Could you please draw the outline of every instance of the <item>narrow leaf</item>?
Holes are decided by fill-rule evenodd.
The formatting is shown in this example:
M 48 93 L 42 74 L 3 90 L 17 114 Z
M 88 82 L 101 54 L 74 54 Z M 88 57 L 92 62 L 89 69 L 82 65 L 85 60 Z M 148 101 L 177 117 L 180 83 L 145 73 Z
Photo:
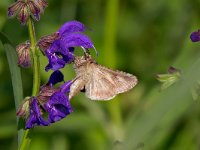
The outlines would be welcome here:
M 16 52 L 11 43 L 8 39 L 4 34 L 0 32 L 0 39 L 4 47 L 4 51 L 5 50 L 8 62 L 11 75 L 11 77 L 13 89 L 14 98 L 16 110 L 17 110 L 23 99 L 23 89 L 22 84 L 21 73 L 20 69 L 17 64 L 17 57 Z M 18 143 L 21 143 L 21 140 L 23 136 L 23 129 L 19 129 L 21 128 L 21 122 L 17 116 L 18 133 Z

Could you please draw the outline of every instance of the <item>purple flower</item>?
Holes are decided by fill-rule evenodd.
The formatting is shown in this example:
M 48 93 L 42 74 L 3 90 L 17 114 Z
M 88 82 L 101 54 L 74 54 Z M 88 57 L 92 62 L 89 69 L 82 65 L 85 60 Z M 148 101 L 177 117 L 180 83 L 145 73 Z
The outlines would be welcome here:
M 74 50 L 74 48 L 69 48 L 66 50 L 62 49 L 60 46 L 60 40 L 56 40 L 56 41 L 52 43 L 51 47 L 45 51 L 46 56 L 48 57 L 49 61 L 48 65 L 45 68 L 45 70 L 48 71 L 49 69 L 56 70 L 57 70 L 64 67 L 66 63 L 70 63 L 72 62 L 74 58 L 73 54 Z
M 64 35 L 61 39 L 61 43 L 60 41 L 62 49 L 67 49 L 71 47 L 81 47 L 85 49 L 89 49 L 94 47 L 93 44 L 88 36 L 85 35 L 80 33 L 70 33 L 72 34 L 68 34 Z
M 190 39 L 193 41 L 191 42 L 196 42 L 200 41 L 200 30 L 196 31 L 198 32 L 194 32 L 190 35 Z
M 62 92 L 57 92 L 53 94 L 48 101 L 44 106 L 44 107 L 47 111 L 49 114 L 48 121 L 49 123 L 53 123 L 62 119 L 63 118 L 64 118 L 73 111 L 71 105 L 70 105 L 68 97 Z
M 54 71 L 51 75 L 47 84 L 51 85 L 52 86 L 59 82 L 60 82 L 64 81 L 64 77 L 62 73 L 58 70 L 56 71 Z
M 94 48 L 93 44 L 89 37 L 81 33 L 83 32 L 87 29 L 86 28 L 81 22 L 75 21 L 71 21 L 66 23 L 58 30 L 59 35 L 60 36 L 53 41 L 51 40 L 54 39 L 52 33 L 52 38 L 48 36 L 49 42 L 46 41 L 48 41 L 47 38 L 42 38 L 41 41 L 40 39 L 38 44 L 40 48 L 41 49 L 42 49 L 44 54 L 47 56 L 49 62 L 45 69 L 47 71 L 51 69 L 52 70 L 59 70 L 59 69 L 64 67 L 66 64 L 71 63 L 74 59 L 74 48 L 77 47 L 81 47 L 85 52 L 85 48 L 86 49 Z
M 37 100 L 34 98 L 31 103 L 30 106 L 30 115 L 26 123 L 26 129 L 28 129 L 32 128 L 37 125 L 44 126 L 48 126 L 49 124 L 49 123 L 45 121 L 41 115 L 41 113 L 39 107 L 37 103 Z
M 60 120 L 64 118 L 68 115 L 73 111 L 71 106 L 69 102 L 68 96 L 66 96 L 66 92 L 67 94 L 70 90 L 70 87 L 72 83 L 72 81 L 69 81 L 65 83 L 60 87 L 60 91 L 54 93 L 48 100 L 44 105 L 44 109 L 48 112 L 49 116 L 48 117 L 48 121 L 49 123 L 53 123 Z M 57 76 L 61 76 L 60 75 L 57 70 L 57 73 L 53 75 Z M 55 79 L 51 80 L 54 82 L 57 80 Z M 55 76 L 51 76 L 52 78 Z
M 64 118 L 68 115 L 73 111 L 69 101 L 67 93 L 69 93 L 71 84 L 72 84 L 72 81 L 69 81 L 63 84 L 59 87 L 58 88 L 54 87 L 55 84 L 59 82 L 63 81 L 63 74 L 58 70 L 54 72 L 53 72 L 47 84 L 41 87 L 40 92 L 38 96 L 34 98 L 30 104 L 30 106 L 29 110 L 30 114 L 27 120 L 26 125 L 26 129 L 28 129 L 32 128 L 37 125 L 44 126 L 46 126 L 50 124 L 60 120 Z M 47 112 L 48 116 L 48 117 L 47 121 L 43 119 L 42 114 Z
M 85 25 L 78 21 L 74 21 L 76 20 L 68 22 L 67 21 L 64 25 L 63 24 L 59 30 L 60 35 L 68 34 L 71 33 L 80 32 L 84 32 L 86 29 Z

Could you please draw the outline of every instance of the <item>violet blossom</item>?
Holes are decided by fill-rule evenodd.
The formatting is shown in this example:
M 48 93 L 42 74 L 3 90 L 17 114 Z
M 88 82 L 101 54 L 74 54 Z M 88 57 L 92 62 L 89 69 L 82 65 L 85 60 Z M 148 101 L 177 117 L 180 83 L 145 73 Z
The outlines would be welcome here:
M 34 97 L 30 105 L 30 111 L 29 118 L 26 123 L 26 129 L 28 129 L 32 128 L 37 125 L 44 126 L 48 126 L 49 124 L 48 122 L 44 120 L 41 114 L 41 112 L 37 101 Z
M 63 76 L 61 72 L 57 70 L 58 71 L 53 72 L 47 84 L 43 85 L 40 89 L 39 93 L 36 97 L 32 97 L 30 101 L 29 112 L 26 123 L 26 129 L 29 129 L 34 127 L 35 126 L 47 126 L 64 118 L 68 115 L 73 111 L 69 101 L 67 93 L 69 93 L 70 87 L 73 81 L 69 81 L 63 84 L 59 87 L 55 87 L 55 84 L 59 82 L 63 81 Z M 47 119 L 44 119 L 43 116 L 46 112 L 48 115 Z M 23 116 L 25 116 L 24 113 Z
M 45 69 L 47 71 L 51 69 L 52 70 L 58 70 L 64 67 L 67 63 L 71 63 L 74 59 L 74 48 L 77 47 L 81 47 L 84 51 L 87 49 L 94 48 L 94 46 L 90 38 L 82 33 L 86 30 L 86 27 L 81 22 L 75 21 L 71 21 L 66 23 L 55 33 L 59 33 L 59 38 L 55 37 L 55 40 L 51 40 L 54 39 L 49 37 L 51 36 L 46 36 L 46 38 L 41 38 L 43 39 L 39 40 L 38 45 L 43 52 L 47 57 L 49 62 Z M 52 34 L 53 37 L 53 35 L 55 36 L 56 35 Z M 46 45 L 49 44 L 48 46 Z

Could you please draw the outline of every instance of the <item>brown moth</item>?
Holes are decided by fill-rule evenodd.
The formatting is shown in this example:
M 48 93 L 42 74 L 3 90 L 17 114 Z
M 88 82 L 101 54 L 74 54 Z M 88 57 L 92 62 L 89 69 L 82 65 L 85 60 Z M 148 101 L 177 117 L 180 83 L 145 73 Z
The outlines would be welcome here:
M 85 53 L 85 56 L 75 56 L 74 64 L 74 68 L 76 73 L 76 76 L 70 88 L 69 99 L 70 99 L 82 90 L 84 90 L 87 97 L 91 99 L 92 100 L 109 100 L 116 96 L 117 94 L 125 92 L 129 90 L 134 87 L 137 83 L 138 81 L 136 77 L 131 74 L 120 71 L 114 71 L 98 64 L 96 62 L 89 54 Z

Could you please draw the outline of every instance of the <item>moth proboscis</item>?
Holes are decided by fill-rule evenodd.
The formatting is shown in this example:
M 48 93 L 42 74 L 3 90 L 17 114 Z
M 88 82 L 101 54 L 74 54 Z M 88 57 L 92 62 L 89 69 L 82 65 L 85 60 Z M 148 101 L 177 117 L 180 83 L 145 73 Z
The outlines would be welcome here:
M 137 83 L 138 82 L 137 77 L 131 74 L 120 71 L 115 71 L 106 67 L 100 65 L 96 63 L 96 61 L 88 54 L 86 52 L 84 56 L 75 56 L 74 64 L 74 68 L 76 73 L 76 76 L 70 88 L 69 99 L 70 99 L 82 90 L 84 90 L 87 97 L 91 99 L 92 100 L 109 100 L 116 96 L 117 94 L 125 92 L 133 88 Z

